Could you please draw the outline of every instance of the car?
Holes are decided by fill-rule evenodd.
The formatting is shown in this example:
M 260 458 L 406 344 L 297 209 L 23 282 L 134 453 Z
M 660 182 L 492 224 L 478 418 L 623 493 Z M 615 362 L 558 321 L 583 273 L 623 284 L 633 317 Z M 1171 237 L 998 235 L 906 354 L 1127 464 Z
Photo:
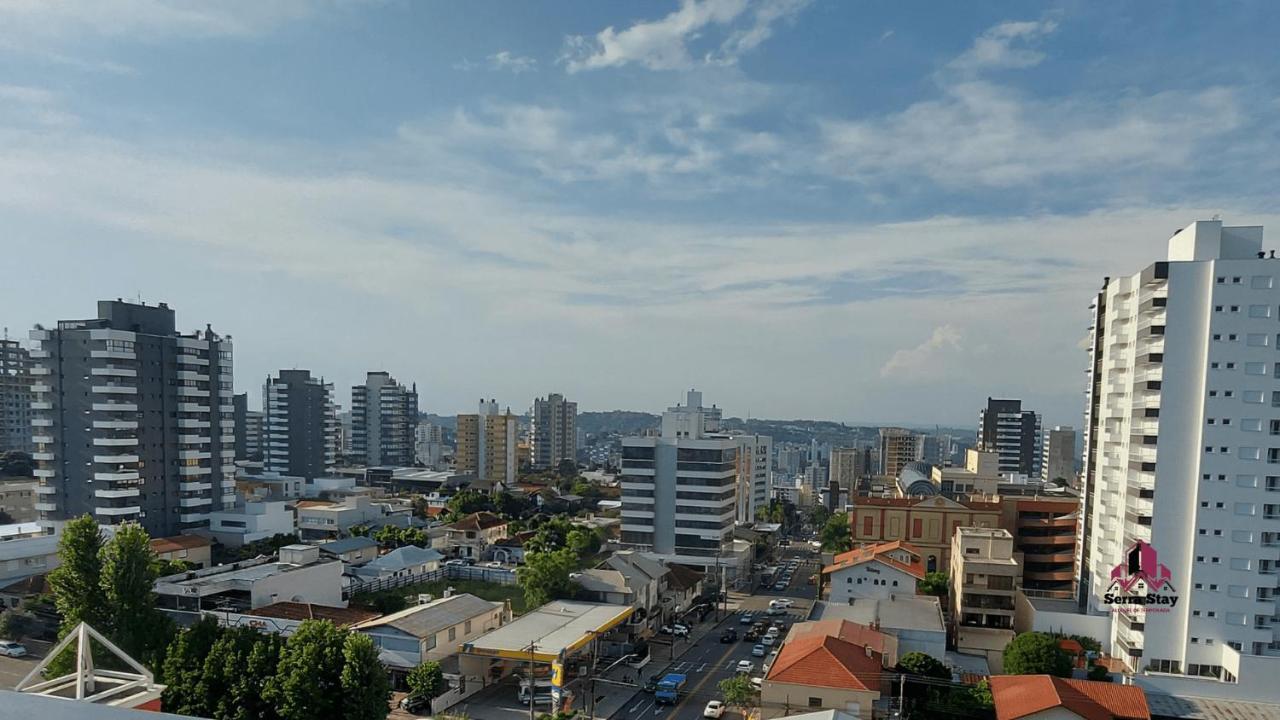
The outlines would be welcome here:
M 28 652 L 27 648 L 22 644 L 14 641 L 6 640 L 0 640 L 0 655 L 11 657 L 19 657 L 26 656 Z
M 703 717 L 706 718 L 717 720 L 725 713 L 725 704 L 718 700 L 713 700 L 708 702 L 704 709 Z
M 767 614 L 772 616 L 775 615 L 783 615 L 787 614 L 787 609 L 782 607 L 771 607 L 767 610 Z
M 807 585 L 815 585 L 818 577 L 815 573 L 814 575 L 810 575 L 807 581 Z
M 769 606 L 771 608 L 792 608 L 795 602 L 789 598 L 778 598 L 770 601 Z
M 783 581 L 779 581 L 774 584 L 773 589 L 776 591 L 781 591 L 787 589 L 787 583 Z
M 748 674 L 752 673 L 754 669 L 754 663 L 748 660 L 742 660 L 737 663 L 736 672 Z
M 760 639 L 760 645 L 767 647 L 771 647 L 775 641 L 775 637 L 771 635 L 766 635 Z
M 741 616 L 739 622 L 743 625 L 750 625 L 754 623 L 754 619 L 752 615 L 748 613 Z
M 766 651 L 764 644 L 756 644 L 752 649 L 751 653 L 753 657 L 765 657 Z
M 746 632 L 743 637 L 743 640 L 749 642 L 755 642 L 759 638 L 759 634 L 756 630 L 752 629 Z
M 769 628 L 766 632 L 766 637 L 776 638 L 780 635 L 780 631 L 778 627 L 774 626 Z
M 671 633 L 672 635 L 680 637 L 686 637 L 690 634 L 690 630 L 687 626 L 680 624 L 676 624 L 670 627 Z
M 651 675 L 641 689 L 645 692 L 650 693 L 655 693 L 658 683 L 661 679 L 661 675 Z
M 763 677 L 758 676 L 750 678 L 750 682 L 753 688 L 758 692 L 762 690 Z
M 460 567 L 465 566 L 468 564 L 466 560 L 460 559 L 452 559 L 445 562 L 445 566 L 452 567 Z
M 720 636 L 720 642 L 723 643 L 735 642 L 738 638 L 737 630 L 733 628 L 726 628 Z
M 431 700 L 423 696 L 408 695 L 399 702 L 400 708 L 411 714 L 416 714 L 425 711 L 430 712 L 431 706 Z
M 491 561 L 484 564 L 484 568 L 492 568 L 501 569 L 503 566 L 501 562 Z

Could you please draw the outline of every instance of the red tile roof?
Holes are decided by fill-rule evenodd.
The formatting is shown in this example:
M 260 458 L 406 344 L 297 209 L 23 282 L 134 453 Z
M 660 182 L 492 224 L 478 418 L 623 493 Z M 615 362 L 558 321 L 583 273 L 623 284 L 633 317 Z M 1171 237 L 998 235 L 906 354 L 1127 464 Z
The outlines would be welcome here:
M 427 506 L 424 511 L 427 516 L 433 518 L 438 516 L 444 513 L 447 509 L 443 507 L 435 506 Z
M 888 655 L 892 644 L 890 636 L 869 626 L 843 619 L 834 618 L 830 619 L 798 623 L 792 627 L 791 634 L 792 640 L 811 635 L 831 636 L 862 647 L 869 647 L 879 655 Z
M 879 692 L 881 684 L 882 662 L 880 654 L 836 637 L 816 633 L 812 633 L 787 641 L 765 678 L 770 681 L 793 684 Z
M 997 720 L 1017 720 L 1053 708 L 1062 707 L 1087 720 L 1150 720 L 1150 713 L 1144 692 L 1138 686 L 1060 678 L 1048 675 L 1001 675 L 990 677 L 990 683 Z
M 925 569 L 919 550 L 908 543 L 898 541 L 866 546 L 836 555 L 833 559 L 833 564 L 823 568 L 823 574 L 831 573 L 871 561 L 877 561 L 907 573 L 919 579 L 924 579 Z M 908 564 L 891 557 L 888 553 L 899 549 L 904 550 L 913 556 L 913 561 Z
M 211 546 L 211 540 L 200 536 L 192 535 L 179 535 L 177 536 L 150 539 L 150 547 L 155 553 L 160 554 Z
M 471 514 L 447 526 L 455 530 L 482 530 L 506 525 L 508 521 L 490 512 L 486 512 L 482 511 Z

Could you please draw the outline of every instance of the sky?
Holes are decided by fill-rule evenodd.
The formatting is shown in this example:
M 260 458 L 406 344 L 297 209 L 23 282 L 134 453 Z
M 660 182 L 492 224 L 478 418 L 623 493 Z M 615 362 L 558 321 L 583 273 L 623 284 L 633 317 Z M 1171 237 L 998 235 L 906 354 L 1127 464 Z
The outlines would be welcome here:
M 1021 398 L 1051 425 L 1081 423 L 1090 301 L 1105 276 L 1133 273 L 1161 257 L 1173 230 L 1218 214 L 1227 224 L 1280 226 L 1276 203 L 1280 148 L 1280 16 L 1271 2 L 976 2 L 800 0 L 569 1 L 558 3 L 292 0 L 191 3 L 175 0 L 0 1 L 0 323 L 20 337 L 34 324 L 93 316 L 96 300 L 120 297 L 170 304 L 182 329 L 212 328 L 234 338 L 236 387 L 257 399 L 263 379 L 278 368 L 305 367 L 335 382 L 342 405 L 366 370 L 384 369 L 418 387 L 424 412 L 471 412 L 482 396 L 523 411 L 535 396 L 561 391 L 585 410 L 662 410 L 695 386 L 732 416 L 974 426 L 986 396 Z

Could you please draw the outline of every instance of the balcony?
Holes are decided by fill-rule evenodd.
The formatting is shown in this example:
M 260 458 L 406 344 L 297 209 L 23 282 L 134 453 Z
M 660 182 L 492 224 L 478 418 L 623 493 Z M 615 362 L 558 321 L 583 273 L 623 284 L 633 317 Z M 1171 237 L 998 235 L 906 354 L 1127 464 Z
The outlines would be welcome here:
M 137 377 L 137 373 L 136 369 L 110 366 L 91 368 L 90 373 L 93 376 Z
M 211 475 L 212 469 L 208 467 L 191 467 L 183 466 L 178 468 L 178 472 L 180 476 L 190 476 Z
M 184 450 L 178 450 L 178 458 L 181 460 L 189 460 L 193 459 L 198 460 L 211 458 L 211 453 L 207 451 L 197 450 Z
M 1024 570 L 1024 580 L 1051 581 L 1069 581 L 1075 578 L 1074 570 L 1068 568 L 1067 570 L 1049 571 L 1042 571 Z
M 134 437 L 95 437 L 93 440 L 93 445 L 99 447 L 120 447 L 135 446 L 139 444 L 138 438 Z
M 136 395 L 137 391 L 136 386 L 119 384 L 106 384 L 102 385 L 95 385 L 91 387 L 91 391 L 96 394 L 113 394 Z
M 118 507 L 97 507 L 93 510 L 95 514 L 107 516 L 123 516 L 141 514 L 141 506 L 120 506 Z
M 138 428 L 138 422 L 131 420 L 94 420 L 91 425 L 95 429 L 120 430 L 133 430 Z
M 40 401 L 34 401 L 30 403 L 30 409 L 34 411 L 50 410 L 54 409 L 52 403 Z
M 209 435 L 203 435 L 187 434 L 178 436 L 178 444 L 187 445 L 207 445 L 212 441 Z
M 135 497 L 140 497 L 140 488 L 133 488 L 105 489 L 98 489 L 94 491 L 94 496 L 101 498 L 112 498 Z
M 44 468 L 37 468 L 32 471 L 32 476 L 39 478 L 52 478 L 56 476 L 56 472 L 54 469 Z
M 1019 517 L 1017 523 L 1019 527 L 1038 528 L 1075 528 L 1077 522 L 1076 518 L 1067 517 L 1045 518 L 1037 518 Z
M 49 385 L 42 382 L 37 383 L 33 383 L 30 387 L 30 391 L 34 393 L 46 393 L 51 392 L 52 388 Z
M 134 413 L 138 411 L 138 407 L 136 403 L 126 403 L 112 402 L 96 403 L 92 404 L 91 409 L 96 412 L 117 412 Z
M 209 390 L 202 389 L 184 386 L 178 386 L 176 389 L 177 395 L 185 397 L 208 398 L 210 394 Z
M 59 489 L 55 487 L 43 484 L 41 484 L 36 486 L 35 492 L 39 495 L 58 495 Z
M 177 426 L 181 429 L 208 429 L 210 426 L 210 422 L 206 420 L 199 420 L 182 418 L 177 420 Z
M 123 454 L 121 455 L 96 455 L 92 458 L 95 463 L 108 464 L 130 464 L 139 462 L 139 456 L 135 454 Z
M 209 482 L 180 482 L 178 488 L 180 492 L 195 492 L 206 491 L 212 489 L 212 484 Z
M 94 481 L 107 482 L 134 481 L 140 480 L 140 474 L 136 471 L 128 471 L 126 472 L 94 472 L 93 477 Z
M 1029 552 L 1024 554 L 1024 561 L 1028 563 L 1036 562 L 1041 563 L 1061 563 L 1074 562 L 1074 552 L 1040 553 Z
M 44 512 L 53 512 L 57 510 L 57 505 L 56 503 L 40 501 L 33 504 L 33 508 L 37 511 Z
M 183 523 L 192 523 L 207 522 L 209 518 L 209 513 L 179 513 L 179 521 Z
M 32 459 L 38 461 L 52 461 L 56 458 L 53 453 L 45 452 L 33 452 L 31 455 Z
M 211 505 L 213 501 L 212 498 L 206 497 L 192 497 L 188 498 L 179 498 L 178 503 L 179 507 L 186 508 L 197 507 Z
M 120 360 L 136 360 L 136 353 L 131 351 L 109 350 L 90 350 L 90 357 L 95 359 Z

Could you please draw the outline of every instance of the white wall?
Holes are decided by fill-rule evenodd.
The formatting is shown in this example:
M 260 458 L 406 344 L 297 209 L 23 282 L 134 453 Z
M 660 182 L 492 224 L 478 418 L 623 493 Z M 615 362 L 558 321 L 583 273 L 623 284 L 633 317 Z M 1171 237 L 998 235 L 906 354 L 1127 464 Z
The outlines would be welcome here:
M 347 603 L 342 597 L 342 575 L 343 563 L 335 560 L 302 567 L 262 579 L 254 583 L 251 592 L 251 607 L 255 608 L 278 602 L 304 602 L 336 607 L 346 607 Z
M 914 594 L 916 590 L 916 578 L 902 570 L 877 562 L 866 562 L 849 568 L 830 573 L 830 593 L 829 600 L 833 602 L 845 603 L 854 598 L 873 598 L 888 599 L 890 595 Z

